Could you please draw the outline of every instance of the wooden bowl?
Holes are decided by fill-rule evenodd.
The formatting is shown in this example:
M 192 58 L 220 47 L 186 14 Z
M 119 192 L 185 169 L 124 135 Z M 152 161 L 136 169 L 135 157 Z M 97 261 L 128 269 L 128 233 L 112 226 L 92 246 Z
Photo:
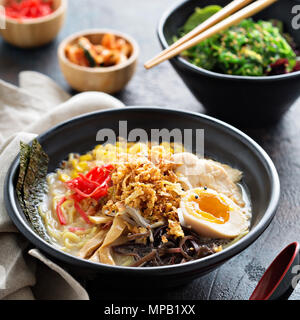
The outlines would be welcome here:
M 126 34 L 117 31 L 106 29 L 94 29 L 92 30 L 86 30 L 72 35 L 63 41 L 58 48 L 58 56 L 61 69 L 66 80 L 72 88 L 80 92 L 87 91 L 100 91 L 111 94 L 122 90 L 128 83 L 134 74 L 136 69 L 139 52 L 139 47 L 135 40 Z M 132 53 L 128 60 L 123 63 L 114 66 L 106 67 L 85 67 L 74 64 L 66 57 L 65 50 L 66 46 L 76 41 L 79 37 L 84 36 L 88 38 L 91 42 L 95 44 L 100 42 L 104 34 L 111 33 L 126 40 L 132 47 Z
M 6 22 L 6 29 L 0 29 L 0 33 L 5 40 L 9 43 L 15 46 L 22 48 L 32 48 L 41 46 L 46 44 L 52 41 L 56 37 L 62 26 L 64 22 L 67 8 L 67 0 L 53 0 L 55 11 L 51 14 L 40 18 L 24 19 L 22 21 L 17 19 L 13 19 L 8 17 L 5 18 Z M 0 0 L 0 5 L 4 5 L 7 0 Z

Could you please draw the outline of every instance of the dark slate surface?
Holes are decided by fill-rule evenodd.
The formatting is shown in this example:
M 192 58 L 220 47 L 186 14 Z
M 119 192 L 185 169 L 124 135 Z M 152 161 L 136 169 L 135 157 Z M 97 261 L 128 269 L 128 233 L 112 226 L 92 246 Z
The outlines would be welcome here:
M 58 44 L 63 38 L 72 33 L 87 28 L 113 28 L 130 34 L 137 39 L 141 47 L 140 62 L 137 73 L 126 89 L 115 96 L 128 105 L 154 105 L 203 112 L 203 109 L 186 88 L 169 64 L 165 63 L 150 71 L 143 70 L 143 62 L 150 58 L 160 50 L 156 34 L 156 28 L 158 21 L 164 10 L 173 4 L 174 0 L 154 0 L 150 1 L 130 0 L 112 0 L 108 1 L 90 0 L 71 0 L 66 25 L 57 40 L 53 43 L 41 49 L 24 51 L 12 47 L 6 44 L 0 39 L 0 78 L 13 83 L 17 83 L 18 73 L 23 70 L 35 70 L 49 75 L 65 89 L 70 90 L 65 82 L 57 64 L 56 51 Z M 269 153 L 277 168 L 280 176 L 282 191 L 280 205 L 276 216 L 272 223 L 262 236 L 252 245 L 238 256 L 232 259 L 217 270 L 183 287 L 151 293 L 150 288 L 148 292 L 106 291 L 105 298 L 168 299 L 248 299 L 257 282 L 265 269 L 281 249 L 292 241 L 300 241 L 300 189 L 299 185 L 300 177 L 300 145 L 299 141 L 300 131 L 300 105 L 299 100 L 280 123 L 272 128 L 256 130 L 244 130 L 251 136 Z M 89 287 L 91 298 L 101 298 L 104 291 L 100 284 L 90 283 Z M 300 285 L 290 298 L 290 299 L 300 299 Z

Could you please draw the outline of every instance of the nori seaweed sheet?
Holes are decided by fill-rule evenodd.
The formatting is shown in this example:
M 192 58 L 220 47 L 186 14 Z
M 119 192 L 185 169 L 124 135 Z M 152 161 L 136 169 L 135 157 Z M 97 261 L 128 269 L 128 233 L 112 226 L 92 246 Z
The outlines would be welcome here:
M 26 173 L 30 157 L 31 147 L 28 145 L 22 142 L 20 142 L 20 167 L 16 190 L 20 205 L 23 210 L 26 216 L 28 220 L 29 218 L 25 209 L 25 207 L 23 199 L 23 187 Z
M 39 143 L 35 138 L 31 147 L 21 142 L 20 163 L 20 167 L 19 176 L 16 189 L 18 198 L 25 215 L 33 228 L 45 241 L 50 242 L 50 239 L 45 227 L 41 216 L 40 216 L 38 208 L 42 201 L 47 191 L 47 187 L 46 178 L 48 169 L 49 157 L 43 150 Z

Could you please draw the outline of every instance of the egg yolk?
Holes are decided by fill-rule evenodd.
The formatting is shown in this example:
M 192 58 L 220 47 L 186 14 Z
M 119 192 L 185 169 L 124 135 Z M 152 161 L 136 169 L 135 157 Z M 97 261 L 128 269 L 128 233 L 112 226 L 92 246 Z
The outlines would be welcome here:
M 187 200 L 187 205 L 189 213 L 198 218 L 218 224 L 224 224 L 229 220 L 231 208 L 217 195 L 204 192 L 199 193 L 201 194 L 194 194 L 190 196 Z

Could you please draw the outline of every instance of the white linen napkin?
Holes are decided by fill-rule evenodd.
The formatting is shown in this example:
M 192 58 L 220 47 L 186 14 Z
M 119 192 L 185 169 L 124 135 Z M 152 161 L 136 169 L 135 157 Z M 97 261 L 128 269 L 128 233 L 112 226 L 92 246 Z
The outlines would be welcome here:
M 82 93 L 72 97 L 64 91 L 52 80 L 46 76 L 36 72 L 24 71 L 19 74 L 19 88 L 0 80 L 0 299 L 77 299 L 84 300 L 89 299 L 88 293 L 74 278 L 59 266 L 47 258 L 37 249 L 32 249 L 27 253 L 28 242 L 20 235 L 8 216 L 4 204 L 3 196 L 5 176 L 11 163 L 19 151 L 19 141 L 30 142 L 34 137 L 61 122 L 82 114 L 104 109 L 120 107 L 124 107 L 123 103 L 111 96 L 104 93 L 96 92 Z

